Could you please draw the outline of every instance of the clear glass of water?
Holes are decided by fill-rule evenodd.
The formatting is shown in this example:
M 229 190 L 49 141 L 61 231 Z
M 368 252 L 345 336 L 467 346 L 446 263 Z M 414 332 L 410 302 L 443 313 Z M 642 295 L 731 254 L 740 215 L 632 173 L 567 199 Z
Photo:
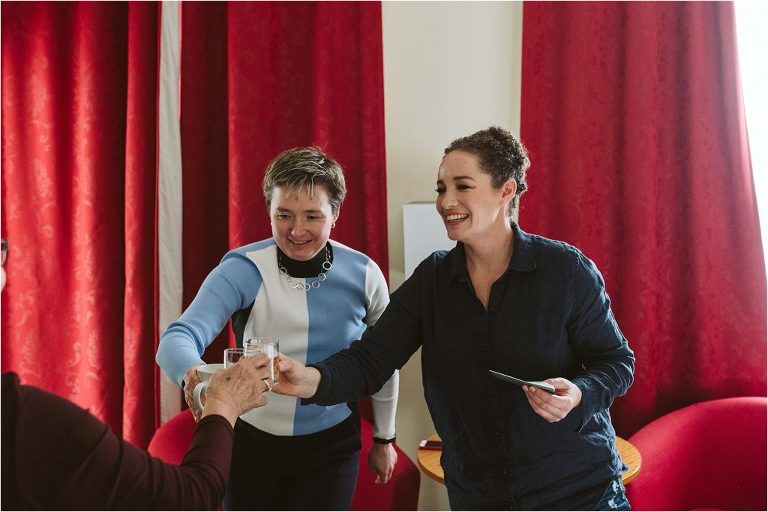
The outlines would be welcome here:
M 271 364 L 271 378 L 276 385 L 279 380 L 279 337 L 269 336 L 260 336 L 248 339 L 244 343 L 244 349 L 249 356 L 258 353 L 264 353 L 269 357 Z

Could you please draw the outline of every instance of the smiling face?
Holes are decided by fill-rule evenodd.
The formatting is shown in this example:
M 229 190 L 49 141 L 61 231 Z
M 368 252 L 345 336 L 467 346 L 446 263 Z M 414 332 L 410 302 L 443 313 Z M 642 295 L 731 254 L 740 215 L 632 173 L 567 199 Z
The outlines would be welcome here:
M 296 190 L 291 190 L 284 186 L 275 186 L 272 191 L 272 197 L 270 203 L 270 212 L 272 231 L 273 236 L 279 248 L 289 257 L 295 260 L 305 261 L 309 260 L 319 253 L 325 246 L 329 238 L 332 226 L 339 215 L 333 213 L 326 188 L 321 185 L 316 185 L 311 196 L 307 187 L 302 187 Z
M 450 152 L 444 157 L 438 170 L 436 207 L 442 218 L 450 239 L 467 243 L 493 233 L 495 229 L 504 228 L 508 221 L 505 208 L 514 195 L 515 181 L 510 179 L 500 188 L 493 188 L 491 176 L 481 168 L 479 156 L 458 149 Z

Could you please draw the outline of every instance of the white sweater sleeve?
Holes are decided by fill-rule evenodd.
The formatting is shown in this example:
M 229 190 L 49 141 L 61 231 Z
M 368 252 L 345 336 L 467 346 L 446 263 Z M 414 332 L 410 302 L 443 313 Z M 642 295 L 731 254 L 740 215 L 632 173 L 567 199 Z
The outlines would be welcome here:
M 371 396 L 374 421 L 374 436 L 378 438 L 389 439 L 396 436 L 395 420 L 399 388 L 399 371 L 395 370 L 392 376 L 383 386 L 380 390 Z M 374 325 L 385 309 L 389 302 L 389 295 L 386 281 L 379 267 L 373 260 L 369 260 L 366 276 L 366 295 L 367 305 L 366 325 Z

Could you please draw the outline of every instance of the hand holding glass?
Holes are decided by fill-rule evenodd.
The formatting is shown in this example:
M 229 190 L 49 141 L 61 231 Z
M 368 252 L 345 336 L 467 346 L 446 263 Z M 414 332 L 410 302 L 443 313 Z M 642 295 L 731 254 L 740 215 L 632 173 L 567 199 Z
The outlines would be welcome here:
M 259 352 L 252 352 L 242 348 L 227 348 L 224 352 L 224 364 L 209 364 L 198 367 L 197 371 L 200 382 L 195 387 L 193 393 L 193 397 L 197 406 L 200 410 L 204 410 L 204 405 L 202 402 L 202 394 L 209 384 L 209 380 L 214 373 L 220 370 L 234 366 L 243 357 L 249 355 L 254 355 Z
M 244 343 L 245 350 L 247 350 L 249 355 L 251 355 L 251 350 L 254 353 L 265 353 L 269 358 L 271 365 L 271 378 L 275 384 L 278 384 L 279 378 L 279 363 L 280 359 L 279 344 L 279 337 L 270 337 L 265 336 L 261 337 L 254 337 L 247 340 Z

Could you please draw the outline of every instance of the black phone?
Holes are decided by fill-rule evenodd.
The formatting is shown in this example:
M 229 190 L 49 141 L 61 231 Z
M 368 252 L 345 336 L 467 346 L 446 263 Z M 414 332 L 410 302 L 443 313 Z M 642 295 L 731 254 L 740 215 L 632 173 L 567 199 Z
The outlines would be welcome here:
M 438 450 L 442 450 L 443 446 L 441 440 L 422 440 L 419 444 L 419 448 L 424 449 Z
M 489 370 L 492 376 L 505 381 L 513 383 L 520 386 L 526 385 L 535 387 L 543 390 L 551 394 L 555 394 L 555 388 L 551 384 L 541 381 L 528 381 L 507 375 L 503 373 L 492 370 Z

